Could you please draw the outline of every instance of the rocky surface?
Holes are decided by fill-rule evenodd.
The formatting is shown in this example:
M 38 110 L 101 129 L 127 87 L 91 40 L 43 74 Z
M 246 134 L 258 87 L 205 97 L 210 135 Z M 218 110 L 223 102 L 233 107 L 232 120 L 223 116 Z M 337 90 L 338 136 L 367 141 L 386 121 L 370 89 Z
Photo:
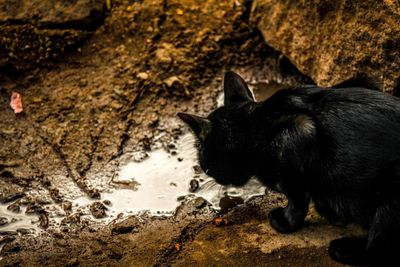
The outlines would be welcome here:
M 399 82 L 400 70 L 400 2 L 391 0 L 379 1 L 370 0 L 366 1 L 349 1 L 345 0 L 335 1 L 326 0 L 310 1 L 285 0 L 281 1 L 269 0 L 255 0 L 252 9 L 251 21 L 259 28 L 268 44 L 278 50 L 283 52 L 300 71 L 309 76 L 320 86 L 332 86 L 349 79 L 364 76 L 381 81 L 382 85 L 381 89 L 392 93 Z
M 59 59 L 67 52 L 72 50 L 89 35 L 90 31 L 95 29 L 102 24 L 105 14 L 104 5 L 104 1 L 100 0 L 55 1 L 51 0 L 6 0 L 0 2 L 0 67 L 11 67 L 18 70 L 23 70 L 37 66 L 41 66 L 51 60 Z
M 3 258 L 0 263 L 7 266 L 108 266 L 265 266 L 343 266 L 328 258 L 327 246 L 330 240 L 350 234 L 362 234 L 360 230 L 354 226 L 340 227 L 330 225 L 311 211 L 306 221 L 306 226 L 297 233 L 284 235 L 273 230 L 267 222 L 268 213 L 272 208 L 283 204 L 282 198 L 275 194 L 269 194 L 263 197 L 257 197 L 225 214 L 218 214 L 208 206 L 196 207 L 194 201 L 184 202 L 173 217 L 165 218 L 154 218 L 133 216 L 121 222 L 114 222 L 107 227 L 98 229 L 87 227 L 78 232 L 59 232 L 37 236 L 27 235 L 20 237 L 9 236 L 0 241 L 5 244 L 0 254 Z M 214 223 L 217 219 L 225 223 Z M 69 229 L 74 228 L 72 223 Z

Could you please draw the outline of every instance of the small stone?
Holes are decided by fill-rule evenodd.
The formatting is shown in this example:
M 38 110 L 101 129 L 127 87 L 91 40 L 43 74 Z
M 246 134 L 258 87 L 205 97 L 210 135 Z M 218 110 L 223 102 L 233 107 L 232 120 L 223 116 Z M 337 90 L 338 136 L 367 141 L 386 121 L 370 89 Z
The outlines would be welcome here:
M 28 234 L 32 232 L 28 229 L 22 228 L 18 228 L 16 231 L 22 235 Z
M 172 58 L 171 58 L 170 54 L 166 48 L 161 48 L 156 50 L 155 54 L 160 63 L 163 63 L 167 64 L 172 62 Z
M 111 105 L 112 108 L 116 110 L 119 110 L 124 106 L 120 103 L 116 102 L 112 102 Z
M 198 190 L 199 186 L 199 182 L 197 180 L 193 179 L 190 182 L 189 192 L 190 191 L 192 193 L 196 192 Z
M 45 213 L 41 213 L 39 216 L 39 226 L 44 229 L 46 229 L 49 225 L 49 219 L 47 214 Z
M 7 210 L 11 211 L 15 213 L 19 213 L 20 211 L 20 207 L 19 203 L 15 202 L 17 203 L 14 203 L 8 206 L 7 209 Z
M 107 216 L 106 211 L 108 210 L 104 205 L 103 203 L 97 201 L 97 202 L 92 203 L 89 208 L 93 216 L 98 219 L 103 218 Z
M 180 83 L 180 79 L 176 76 L 172 76 L 164 80 L 164 82 L 168 87 L 172 87 L 174 84 L 175 83 Z
M 145 72 L 141 72 L 137 74 L 136 77 L 142 80 L 148 80 L 149 78 L 149 74 Z
M 71 211 L 72 209 L 72 202 L 69 201 L 65 201 L 62 203 L 62 207 L 64 211 Z
M 56 244 L 63 247 L 68 245 L 67 241 L 63 239 L 57 239 L 56 242 Z
M 0 226 L 2 226 L 8 224 L 8 219 L 5 217 L 0 217 Z
M 199 165 L 195 165 L 194 167 L 193 165 L 193 169 L 195 173 L 196 174 L 201 174 L 203 172 L 201 167 Z
M 177 196 L 177 201 L 183 201 L 184 200 L 186 196 L 179 196 L 178 198 Z
M 77 258 L 72 258 L 72 260 L 71 258 L 65 266 L 68 267 L 74 267 L 79 265 L 79 262 Z
M 135 229 L 133 226 L 125 225 L 117 225 L 112 228 L 112 234 L 114 235 L 121 234 L 125 234 L 131 232 Z
M 194 206 L 199 209 L 203 208 L 207 204 L 206 200 L 201 197 L 199 197 L 195 199 L 194 202 Z
M 103 204 L 108 205 L 106 206 L 110 206 L 112 204 L 110 200 L 103 200 Z

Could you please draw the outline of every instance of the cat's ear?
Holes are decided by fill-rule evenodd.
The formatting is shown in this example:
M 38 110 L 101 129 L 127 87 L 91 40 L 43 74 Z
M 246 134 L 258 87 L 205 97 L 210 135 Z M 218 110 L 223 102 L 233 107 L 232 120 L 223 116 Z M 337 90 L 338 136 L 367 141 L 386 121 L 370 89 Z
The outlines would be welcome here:
M 211 123 L 208 119 L 198 116 L 185 113 L 178 113 L 179 118 L 183 120 L 193 131 L 201 141 L 204 141 L 211 129 Z
M 239 75 L 231 71 L 229 71 L 225 73 L 224 80 L 224 105 L 227 106 L 234 104 L 240 104 L 245 103 L 250 101 L 254 101 L 254 100 L 253 96 L 246 83 Z

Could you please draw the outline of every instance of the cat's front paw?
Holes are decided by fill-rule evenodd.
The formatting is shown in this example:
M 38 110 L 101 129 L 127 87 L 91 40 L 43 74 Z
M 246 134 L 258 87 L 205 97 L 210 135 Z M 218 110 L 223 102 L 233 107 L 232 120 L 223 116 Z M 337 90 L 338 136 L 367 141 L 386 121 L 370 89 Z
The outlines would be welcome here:
M 373 263 L 368 261 L 368 256 L 366 252 L 367 240 L 366 238 L 351 238 L 347 237 L 345 238 L 338 239 L 331 241 L 329 248 L 329 253 L 331 257 L 335 260 L 344 264 L 360 266 L 366 265 L 368 263 Z
M 284 233 L 290 233 L 296 231 L 302 227 L 303 223 L 303 221 L 299 222 L 295 220 L 293 219 L 295 218 L 286 218 L 285 213 L 285 209 L 280 207 L 273 210 L 269 213 L 269 220 L 270 224 L 273 228 L 279 232 Z

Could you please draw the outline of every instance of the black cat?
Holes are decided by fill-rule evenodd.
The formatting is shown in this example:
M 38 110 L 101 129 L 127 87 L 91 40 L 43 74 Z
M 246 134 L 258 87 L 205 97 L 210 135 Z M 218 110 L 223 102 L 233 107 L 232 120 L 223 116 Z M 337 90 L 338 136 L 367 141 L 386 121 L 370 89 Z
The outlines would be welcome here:
M 334 240 L 330 243 L 329 252 L 332 258 L 340 262 L 353 265 L 380 265 L 398 259 L 395 255 L 400 239 L 400 100 L 388 94 L 364 88 L 322 88 L 314 86 L 306 86 L 279 91 L 267 100 L 256 103 L 243 78 L 232 72 L 226 72 L 224 82 L 225 104 L 211 113 L 207 118 L 181 113 L 177 115 L 190 126 L 198 140 L 198 159 L 203 170 L 221 184 L 243 185 L 254 175 L 268 187 L 286 195 L 289 204 L 285 207 L 272 210 L 269 215 L 270 224 L 278 231 L 284 233 L 294 232 L 302 227 L 311 199 L 320 214 L 332 222 L 340 221 L 357 223 L 369 231 L 366 238 L 345 238 Z

